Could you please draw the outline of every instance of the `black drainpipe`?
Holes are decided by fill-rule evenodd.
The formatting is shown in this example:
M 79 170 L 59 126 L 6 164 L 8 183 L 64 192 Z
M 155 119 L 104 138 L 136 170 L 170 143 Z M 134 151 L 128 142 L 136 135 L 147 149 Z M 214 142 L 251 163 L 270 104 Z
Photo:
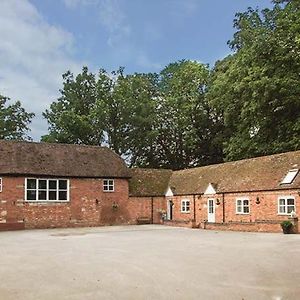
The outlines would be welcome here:
M 151 223 L 152 225 L 154 220 L 153 219 L 153 206 L 154 202 L 153 204 L 154 200 L 153 202 L 153 197 L 151 197 Z
M 195 199 L 196 195 L 193 195 L 193 204 L 194 218 L 194 222 L 196 222 L 196 210 Z
M 222 193 L 222 197 L 223 211 L 223 223 L 225 223 L 225 204 L 224 193 Z

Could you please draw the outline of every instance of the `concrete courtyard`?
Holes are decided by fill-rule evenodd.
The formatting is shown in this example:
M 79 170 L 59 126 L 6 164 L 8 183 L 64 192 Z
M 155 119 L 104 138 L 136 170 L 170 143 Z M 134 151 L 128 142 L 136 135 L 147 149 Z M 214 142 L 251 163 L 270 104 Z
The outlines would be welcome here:
M 74 299 L 78 300 L 103 299 L 254 299 L 300 299 L 300 235 L 291 235 L 258 233 L 221 232 L 150 225 L 141 226 L 123 226 L 68 229 L 36 230 L 13 232 L 0 232 L 0 300 L 20 300 L 38 299 L 49 300 Z

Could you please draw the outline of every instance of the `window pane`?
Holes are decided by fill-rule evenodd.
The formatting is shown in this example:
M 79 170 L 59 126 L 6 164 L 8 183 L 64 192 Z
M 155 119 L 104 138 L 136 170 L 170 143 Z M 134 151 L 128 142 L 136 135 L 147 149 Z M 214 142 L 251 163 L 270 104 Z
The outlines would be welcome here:
M 47 181 L 45 180 L 39 180 L 38 183 L 39 189 L 46 189 L 47 187 Z
M 248 206 L 249 204 L 249 200 L 244 200 L 243 203 L 244 201 L 244 206 Z
M 241 206 L 242 202 L 241 200 L 237 200 L 237 205 L 240 206 Z
M 28 190 L 27 193 L 27 200 L 36 200 L 36 191 Z
M 46 191 L 39 191 L 38 194 L 38 200 L 46 200 Z
M 49 191 L 49 200 L 57 200 L 57 195 L 56 191 Z
M 113 185 L 110 185 L 109 187 L 109 191 L 113 191 L 114 189 Z
M 59 200 L 67 200 L 67 192 L 65 191 L 60 191 L 59 194 Z
M 27 179 L 27 189 L 36 189 L 36 179 Z
M 237 206 L 237 212 L 240 213 L 242 212 L 241 206 Z
M 294 199 L 290 198 L 291 199 L 287 199 L 287 205 L 294 205 Z
M 244 213 L 249 213 L 249 207 L 248 206 L 244 206 Z
M 59 189 L 62 190 L 67 190 L 67 180 L 59 180 Z
M 279 205 L 285 205 L 285 199 L 279 199 Z
M 57 181 L 55 180 L 49 180 L 49 189 L 57 189 Z
M 279 213 L 285 213 L 285 206 L 279 206 Z
M 290 213 L 295 210 L 294 207 L 295 206 L 287 206 L 287 213 Z

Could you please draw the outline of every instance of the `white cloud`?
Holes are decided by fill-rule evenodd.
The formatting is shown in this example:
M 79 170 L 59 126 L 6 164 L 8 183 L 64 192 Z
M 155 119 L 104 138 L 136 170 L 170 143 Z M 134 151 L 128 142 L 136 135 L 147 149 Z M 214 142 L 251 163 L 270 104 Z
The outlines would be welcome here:
M 81 65 L 71 59 L 73 46 L 73 36 L 68 32 L 56 26 L 51 25 L 47 23 L 32 4 L 27 0 L 0 0 L 0 60 L 0 93 L 15 100 L 20 100 L 27 111 L 36 112 L 36 117 L 31 126 L 32 130 L 31 135 L 35 139 L 39 139 L 40 135 L 47 133 L 47 125 L 46 121 L 42 119 L 42 113 L 58 95 L 58 91 L 62 83 L 61 74 L 70 69 L 75 72 L 80 71 Z
M 89 5 L 97 3 L 98 0 L 63 0 L 64 3 L 67 8 L 71 9 L 75 9 L 79 7 L 80 6 L 85 5 Z
M 152 62 L 149 58 L 145 53 L 141 53 L 141 54 L 137 56 L 137 64 L 142 67 L 149 69 L 153 69 L 158 71 L 158 70 L 162 69 L 162 65 L 158 63 Z
M 126 16 L 122 10 L 120 6 L 120 1 L 116 0 L 62 0 L 65 5 L 67 9 L 82 9 L 83 7 L 88 8 L 86 7 L 92 8 L 98 12 L 98 21 L 108 33 L 107 45 L 112 48 L 116 48 L 127 39 L 131 34 L 131 28 Z

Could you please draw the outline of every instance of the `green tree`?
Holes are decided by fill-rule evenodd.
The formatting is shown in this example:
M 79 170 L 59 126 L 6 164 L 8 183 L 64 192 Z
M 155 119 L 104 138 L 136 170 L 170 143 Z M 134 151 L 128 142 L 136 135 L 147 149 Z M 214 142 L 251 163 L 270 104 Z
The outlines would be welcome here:
M 237 14 L 234 25 L 237 30 L 233 39 L 229 44 L 236 53 L 217 63 L 213 71 L 208 96 L 211 105 L 224 120 L 223 137 L 224 149 L 227 160 L 231 160 L 299 149 L 300 145 L 300 88 L 299 84 L 300 64 L 300 5 L 298 1 L 274 1 L 274 8 L 260 11 L 249 8 L 246 12 Z
M 97 92 L 95 75 L 89 72 L 87 67 L 84 67 L 81 73 L 74 78 L 74 75 L 70 72 L 63 73 L 63 89 L 60 90 L 61 96 L 57 101 L 52 103 L 49 110 L 48 108 L 43 114 L 49 124 L 49 134 L 42 137 L 43 141 L 51 142 L 70 143 L 79 144 L 100 145 L 103 139 L 103 126 L 95 116 L 97 97 Z
M 112 74 L 107 74 L 105 70 L 100 70 L 98 84 L 97 82 L 99 99 L 97 103 L 98 111 L 103 113 L 103 120 L 106 139 L 106 143 L 117 153 L 123 156 L 130 165 L 137 165 L 144 166 L 153 165 L 151 148 L 153 143 L 155 117 L 155 98 L 157 93 L 156 86 L 156 76 L 152 74 L 142 74 L 124 75 L 122 67 Z
M 206 92 L 209 75 L 209 71 L 207 66 L 197 62 L 193 61 L 182 60 L 171 64 L 161 71 L 159 85 L 160 95 L 160 99 L 158 107 L 158 119 L 157 155 L 160 159 L 160 165 L 174 169 L 178 169 L 215 162 L 222 160 L 222 152 L 219 146 L 215 142 L 215 134 L 216 120 L 206 98 Z
M 30 124 L 31 120 L 34 116 L 34 113 L 29 113 L 22 107 L 20 102 L 16 101 L 15 103 L 9 105 L 8 102 L 10 98 L 0 95 L 0 139 L 15 140 L 25 140 L 32 139 L 26 134 L 29 130 L 28 124 Z

